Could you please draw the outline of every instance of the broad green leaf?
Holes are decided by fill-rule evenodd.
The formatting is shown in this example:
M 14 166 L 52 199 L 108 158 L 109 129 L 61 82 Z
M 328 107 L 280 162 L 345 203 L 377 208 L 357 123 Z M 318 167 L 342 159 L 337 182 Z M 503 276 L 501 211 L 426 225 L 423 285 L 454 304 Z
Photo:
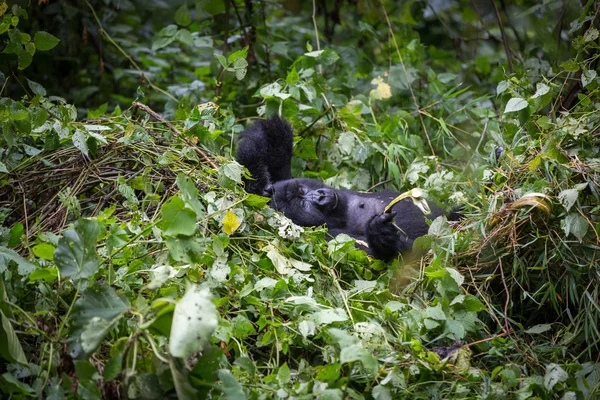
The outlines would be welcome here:
M 243 167 L 236 162 L 230 162 L 223 165 L 220 169 L 225 176 L 238 184 L 242 184 L 242 179 Z
M 73 143 L 73 145 L 77 148 L 86 156 L 88 156 L 88 148 L 87 141 L 86 143 L 87 138 L 85 134 L 82 130 L 78 129 L 76 129 L 74 134 L 72 135 L 71 139 Z
M 1 328 L 0 331 L 0 354 L 5 359 L 12 363 L 17 363 L 27 365 L 27 360 L 18 338 L 9 320 L 0 309 Z
M 185 359 L 195 353 L 202 350 L 216 328 L 218 323 L 218 316 L 216 308 L 212 300 L 212 294 L 206 289 L 195 285 L 189 287 L 185 294 L 178 302 L 175 308 L 173 317 L 169 342 L 170 353 L 175 357 L 179 357 Z
M 290 383 L 291 379 L 291 372 L 286 362 L 284 362 L 284 363 L 278 370 L 277 375 L 277 379 L 280 385 L 284 385 Z
M 234 232 L 240 227 L 241 223 L 238 218 L 233 212 L 229 211 L 228 210 L 223 219 L 223 228 L 224 232 L 228 235 L 230 235 Z
M 504 80 L 500 82 L 499 82 L 496 89 L 498 95 L 503 93 L 504 92 L 510 87 L 510 83 L 508 81 Z
M 54 253 L 56 248 L 52 245 L 45 243 L 41 243 L 43 244 L 39 244 L 32 247 L 32 252 L 38 257 L 46 260 L 50 260 L 50 261 L 54 259 Z
M 587 69 L 583 71 L 581 78 L 582 87 L 586 87 L 588 84 L 595 80 L 597 73 L 595 70 L 587 70 Z
M 95 283 L 90 286 L 83 292 L 81 297 L 76 301 L 72 315 L 73 326 L 70 338 L 80 344 L 86 354 L 91 354 L 99 345 L 108 332 L 114 327 L 122 316 L 129 308 L 129 302 L 124 296 L 118 293 L 112 288 L 100 285 Z
M 580 192 L 576 189 L 566 189 L 568 190 L 564 190 L 559 193 L 558 198 L 561 203 L 567 212 L 568 211 L 569 211 L 574 204 L 576 203 L 579 193 Z
M 74 360 L 75 371 L 78 383 L 77 388 L 77 393 L 79 398 L 89 400 L 100 400 L 102 397 L 100 389 L 96 383 L 96 379 L 99 378 L 96 368 L 92 363 L 86 360 Z
M 244 199 L 244 203 L 249 206 L 255 208 L 259 208 L 257 209 L 263 208 L 268 204 L 271 199 L 270 198 L 257 195 L 253 194 L 248 194 L 246 198 Z
M 177 196 L 173 196 L 161 207 L 162 219 L 160 226 L 166 236 L 183 235 L 189 236 L 193 235 L 196 229 L 196 216 L 195 212 L 188 208 L 186 208 L 183 200 Z
M 175 14 L 175 22 L 179 25 L 186 27 L 187 26 L 191 23 L 192 19 L 191 15 L 187 6 L 187 3 L 184 3 L 183 5 L 178 8 Z
M 205 209 L 203 205 L 199 200 L 198 195 L 198 191 L 196 187 L 191 179 L 182 174 L 178 174 L 176 181 L 177 185 L 181 192 L 180 195 L 182 199 L 186 204 L 189 207 L 195 212 L 198 218 L 202 218 L 204 215 Z
M 8 247 L 12 248 L 18 245 L 21 241 L 21 239 L 24 233 L 24 228 L 23 224 L 19 223 L 17 223 L 10 229 L 9 236 Z
M 372 376 L 376 375 L 379 369 L 379 364 L 377 360 L 365 349 L 360 345 L 358 344 L 350 346 L 341 348 L 340 361 L 341 365 L 356 361 L 360 361 L 367 372 Z
M 228 370 L 221 369 L 216 373 L 221 381 L 220 387 L 222 391 L 224 399 L 229 400 L 246 400 L 247 398 L 240 383 L 236 379 Z
M 35 35 L 34 40 L 35 45 L 37 49 L 43 51 L 47 51 L 55 47 L 60 41 L 59 39 L 52 35 L 46 32 L 42 31 L 38 31 Z
M 548 331 L 552 329 L 552 324 L 538 324 L 526 330 L 525 332 L 529 334 L 540 334 Z
M 586 219 L 578 213 L 570 213 L 561 221 L 561 225 L 564 231 L 566 236 L 572 234 L 581 242 L 583 238 L 586 234 L 589 227 L 589 225 Z
M 32 55 L 28 52 L 24 51 L 20 51 L 17 55 L 18 65 L 18 70 L 22 70 L 26 68 L 31 64 L 32 60 Z
M 100 227 L 98 223 L 92 220 L 82 218 L 77 221 L 74 230 L 68 230 L 64 232 L 59 242 L 54 254 L 54 262 L 58 266 L 61 276 L 76 280 L 88 278 L 95 274 L 99 267 L 99 259 L 96 250 L 96 245 L 100 231 Z
M 121 371 L 122 366 L 123 354 L 119 353 L 114 356 L 110 358 L 108 362 L 104 365 L 103 377 L 106 382 L 112 381 L 116 379 Z
M 526 108 L 528 104 L 526 100 L 522 98 L 511 98 L 507 103 L 506 107 L 504 111 L 505 115 L 507 113 L 519 111 Z
M 0 246 L 0 274 L 8 269 L 9 261 L 14 261 L 17 265 L 17 272 L 22 276 L 28 276 L 32 272 L 37 269 L 37 266 L 31 263 L 22 257 L 15 251 L 2 246 Z
M 0 162 L 0 173 L 8 173 L 8 170 L 6 165 L 2 162 Z
M 537 83 L 536 87 L 536 91 L 534 95 L 530 98 L 534 99 L 542 96 L 546 94 L 550 91 L 550 87 L 545 84 L 541 83 Z
M 48 283 L 52 282 L 58 279 L 58 269 L 54 267 L 49 267 L 47 268 L 40 268 L 36 270 L 29 274 L 29 282 L 33 282 L 37 281 L 42 280 Z
M 442 309 L 440 304 L 439 304 L 434 307 L 427 307 L 424 313 L 425 316 L 435 320 L 442 321 L 446 320 L 447 318 L 443 310 Z
M 46 96 L 46 91 L 44 87 L 40 84 L 31 80 L 27 79 L 28 85 L 34 94 L 41 96 Z
M 569 377 L 568 373 L 557 364 L 551 363 L 546 368 L 546 373 L 544 377 L 544 386 L 547 390 L 551 392 L 555 385 L 562 382 L 566 381 Z

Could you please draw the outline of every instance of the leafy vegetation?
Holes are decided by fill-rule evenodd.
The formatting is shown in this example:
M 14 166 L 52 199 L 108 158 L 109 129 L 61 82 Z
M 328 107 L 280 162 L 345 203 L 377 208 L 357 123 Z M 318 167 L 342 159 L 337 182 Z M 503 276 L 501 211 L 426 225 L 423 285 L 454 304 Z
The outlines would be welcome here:
M 85 1 L 72 5 L 43 2 L 19 6 L 1 2 L 0 197 L 0 391 L 8 398 L 299 398 L 342 399 L 495 398 L 584 399 L 600 395 L 600 228 L 598 19 L 596 2 L 530 1 L 292 1 L 240 0 L 183 2 Z M 388 264 L 369 258 L 344 234 L 326 242 L 324 227 L 300 228 L 267 206 L 268 199 L 244 193 L 241 183 L 244 170 L 232 157 L 238 135 L 253 118 L 278 113 L 288 118 L 296 130 L 293 175 L 319 179 L 333 186 L 363 190 L 419 188 L 448 209 L 461 205 L 465 218 L 453 226 L 442 217 L 432 221 L 429 234 L 416 242 L 419 252 Z

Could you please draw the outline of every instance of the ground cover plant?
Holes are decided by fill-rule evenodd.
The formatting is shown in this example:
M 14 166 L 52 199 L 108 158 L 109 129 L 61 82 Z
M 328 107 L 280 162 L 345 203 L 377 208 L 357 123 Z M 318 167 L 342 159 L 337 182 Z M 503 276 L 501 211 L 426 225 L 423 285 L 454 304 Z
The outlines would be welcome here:
M 295 1 L 237 0 L 183 2 L 85 1 L 67 5 L 59 2 L 0 3 L 1 81 L 0 124 L 0 390 L 3 398 L 78 398 L 373 399 L 490 398 L 586 399 L 600 396 L 600 256 L 598 34 L 598 2 L 528 1 Z M 465 218 L 454 224 L 441 217 L 431 221 L 429 234 L 415 242 L 415 254 L 388 263 L 370 258 L 345 234 L 326 242 L 325 227 L 300 228 L 267 206 L 268 199 L 243 192 L 244 170 L 233 158 L 239 134 L 252 120 L 274 114 L 288 118 L 296 132 L 292 175 L 318 179 L 332 186 L 367 191 L 420 189 L 449 210 L 460 205 Z

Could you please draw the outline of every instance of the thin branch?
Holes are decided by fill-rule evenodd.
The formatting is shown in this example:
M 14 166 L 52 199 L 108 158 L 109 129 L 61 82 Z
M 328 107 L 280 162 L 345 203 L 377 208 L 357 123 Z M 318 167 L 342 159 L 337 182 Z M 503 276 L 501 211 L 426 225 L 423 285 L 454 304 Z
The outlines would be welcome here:
M 410 83 L 410 79 L 401 54 L 392 27 L 391 23 L 384 5 L 383 0 L 380 0 L 380 2 L 388 27 L 390 35 L 392 39 L 404 73 L 407 80 L 407 85 L 411 94 L 413 101 L 414 105 L 418 111 L 418 115 L 429 145 L 432 155 L 435 156 L 435 151 L 431 142 L 423 117 L 414 92 Z
M 218 169 L 218 166 L 210 159 L 208 155 L 191 142 L 190 140 L 183 136 L 182 132 L 180 131 L 174 126 L 157 113 L 147 106 L 138 102 L 134 102 L 133 105 L 135 109 L 141 109 L 143 110 L 157 120 L 165 125 L 174 133 L 179 137 L 183 139 L 187 144 L 194 148 L 197 153 L 214 169 Z
M 508 39 L 505 32 L 504 27 L 499 11 L 496 0 L 492 0 L 494 7 L 495 12 L 499 25 L 501 33 L 503 43 L 507 57 L 508 64 L 511 75 L 514 71 L 511 51 L 508 43 Z
M 104 28 L 101 22 L 94 9 L 88 0 L 84 0 L 90 9 L 96 22 L 99 26 L 100 34 L 104 36 L 112 45 L 116 47 L 119 52 L 129 61 L 134 68 L 140 72 L 143 79 L 145 79 L 149 86 L 156 91 L 161 93 L 174 101 L 178 101 L 174 96 L 157 86 L 152 82 L 141 68 L 131 56 L 110 36 Z

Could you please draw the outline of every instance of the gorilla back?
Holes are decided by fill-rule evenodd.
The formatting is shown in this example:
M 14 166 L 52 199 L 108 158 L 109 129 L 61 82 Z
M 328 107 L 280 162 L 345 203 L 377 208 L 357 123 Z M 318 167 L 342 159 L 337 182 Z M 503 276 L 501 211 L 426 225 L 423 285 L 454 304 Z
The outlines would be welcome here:
M 293 133 L 289 124 L 277 117 L 257 122 L 242 133 L 242 139 L 237 154 L 238 161 L 250 171 L 254 180 L 246 182 L 246 190 L 251 193 L 259 194 L 271 197 L 270 206 L 279 211 L 299 226 L 315 226 L 326 225 L 330 236 L 334 237 L 342 232 L 358 240 L 366 242 L 368 246 L 365 250 L 374 257 L 387 260 L 412 248 L 413 240 L 428 233 L 428 226 L 424 215 L 411 199 L 405 199 L 397 203 L 388 214 L 383 212 L 386 206 L 401 193 L 385 191 L 374 193 L 365 193 L 331 188 L 315 180 L 300 178 L 291 178 L 290 160 L 292 151 Z M 432 219 L 442 214 L 441 209 L 434 206 L 432 214 L 427 216 Z

